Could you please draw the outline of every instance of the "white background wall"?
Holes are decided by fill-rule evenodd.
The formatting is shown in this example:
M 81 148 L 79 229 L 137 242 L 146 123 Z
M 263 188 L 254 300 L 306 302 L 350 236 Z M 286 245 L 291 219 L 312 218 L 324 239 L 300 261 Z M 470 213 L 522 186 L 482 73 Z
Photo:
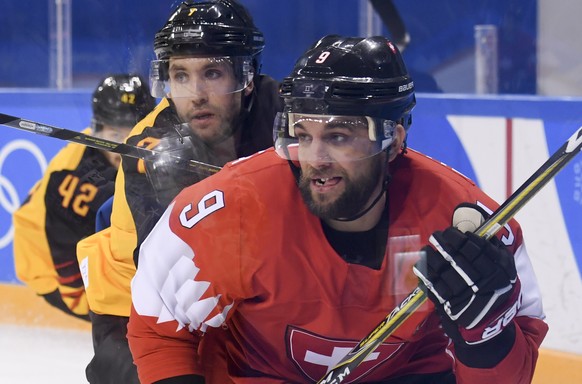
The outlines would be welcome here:
M 538 95 L 571 96 L 582 96 L 582 0 L 538 0 L 538 45 L 537 49 L 538 77 Z

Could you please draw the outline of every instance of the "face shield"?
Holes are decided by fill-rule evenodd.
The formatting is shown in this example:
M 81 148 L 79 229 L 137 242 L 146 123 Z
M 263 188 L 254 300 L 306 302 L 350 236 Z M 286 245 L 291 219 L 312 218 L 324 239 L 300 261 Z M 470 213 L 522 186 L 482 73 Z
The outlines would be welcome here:
M 308 162 L 321 161 L 332 162 L 355 161 L 375 156 L 389 147 L 393 140 L 394 130 L 397 123 L 393 121 L 364 116 L 323 115 L 288 112 L 289 113 L 279 113 L 276 118 L 274 128 L 274 141 L 276 151 L 280 157 L 291 161 Z
M 194 98 L 203 95 L 224 95 L 239 92 L 246 88 L 253 79 L 254 71 L 251 58 L 247 56 L 217 57 L 181 57 L 177 56 L 164 60 L 152 60 L 150 68 L 150 83 L 152 96 L 156 97 L 183 98 Z

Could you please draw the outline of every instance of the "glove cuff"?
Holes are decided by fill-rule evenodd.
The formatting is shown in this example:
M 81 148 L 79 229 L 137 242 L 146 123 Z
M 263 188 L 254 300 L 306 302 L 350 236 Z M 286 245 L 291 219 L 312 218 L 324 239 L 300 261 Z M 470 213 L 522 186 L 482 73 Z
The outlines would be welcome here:
M 494 367 L 506 357 L 513 347 L 515 342 L 516 332 L 515 325 L 512 321 L 508 326 L 504 328 L 502 332 L 495 337 L 485 342 L 474 345 L 469 345 L 461 341 L 453 339 L 456 357 L 466 366 L 473 368 L 486 369 Z

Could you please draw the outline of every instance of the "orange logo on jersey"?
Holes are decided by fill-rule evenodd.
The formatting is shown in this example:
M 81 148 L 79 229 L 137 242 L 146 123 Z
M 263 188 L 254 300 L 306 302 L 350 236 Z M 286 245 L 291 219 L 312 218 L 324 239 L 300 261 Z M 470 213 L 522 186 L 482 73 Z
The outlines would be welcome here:
M 158 145 L 160 139 L 151 137 L 147 137 L 138 142 L 136 146 L 144 148 L 151 150 Z M 145 172 L 145 164 L 143 159 L 139 159 L 137 163 L 137 171 L 140 173 L 144 174 Z
M 90 183 L 83 183 L 79 186 L 80 178 L 71 174 L 67 174 L 59 186 L 58 191 L 63 198 L 61 205 L 66 209 L 71 207 L 76 214 L 82 217 L 85 217 L 89 211 L 89 205 L 94 199 L 98 191 L 98 187 Z

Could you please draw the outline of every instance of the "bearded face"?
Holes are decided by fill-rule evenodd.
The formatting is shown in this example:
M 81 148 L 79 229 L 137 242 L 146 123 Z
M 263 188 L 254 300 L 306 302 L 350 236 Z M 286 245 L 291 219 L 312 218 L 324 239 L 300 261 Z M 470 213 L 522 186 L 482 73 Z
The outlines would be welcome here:
M 327 166 L 315 168 L 308 164 L 302 165 L 302 171 L 299 183 L 299 188 L 302 196 L 310 211 L 315 215 L 323 219 L 349 218 L 357 214 L 366 208 L 377 194 L 375 190 L 380 187 L 383 180 L 384 162 L 383 156 L 378 155 L 370 158 L 353 162 L 344 168 L 341 163 L 331 163 Z

